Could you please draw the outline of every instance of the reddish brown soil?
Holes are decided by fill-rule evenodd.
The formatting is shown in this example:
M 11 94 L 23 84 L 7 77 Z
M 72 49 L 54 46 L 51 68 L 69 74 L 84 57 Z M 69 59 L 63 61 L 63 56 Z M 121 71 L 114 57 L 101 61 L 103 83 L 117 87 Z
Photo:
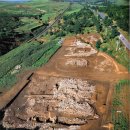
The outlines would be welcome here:
M 36 93 L 40 97 L 45 95 L 41 95 L 41 92 L 47 93 L 47 94 L 51 95 L 54 90 L 53 89 L 54 84 L 57 84 L 58 80 L 63 79 L 69 78 L 80 79 L 90 82 L 96 86 L 96 90 L 94 96 L 92 96 L 90 100 L 94 100 L 96 102 L 92 105 L 95 109 L 95 113 L 99 115 L 98 119 L 89 118 L 87 119 L 87 123 L 80 126 L 80 130 L 104 130 L 106 129 L 101 127 L 106 123 L 109 123 L 108 115 L 110 114 L 109 111 L 111 103 L 113 91 L 113 88 L 116 82 L 121 79 L 128 79 L 128 74 L 124 68 L 118 64 L 110 57 L 104 54 L 101 54 L 97 52 L 95 54 L 95 52 L 91 54 L 89 53 L 94 49 L 89 46 L 84 47 L 78 46 L 74 44 L 76 41 L 76 37 L 72 36 L 74 37 L 67 37 L 64 42 L 63 46 L 61 48 L 51 59 L 47 64 L 39 69 L 34 75 L 30 84 L 24 90 L 17 99 L 9 108 L 7 111 L 6 116 L 4 119 L 5 124 L 7 125 L 6 122 L 10 123 L 9 119 L 13 121 L 15 127 L 20 125 L 17 123 L 22 123 L 18 119 L 16 115 L 12 114 L 16 112 L 16 110 L 21 107 L 21 112 L 23 111 L 23 116 L 26 115 L 25 111 L 28 107 L 28 105 L 24 107 L 20 105 L 28 100 L 27 94 L 29 97 L 33 97 L 33 93 L 31 91 L 37 92 Z M 88 64 L 86 67 L 70 66 L 65 64 L 69 58 L 78 59 L 82 59 L 86 60 Z M 48 111 L 49 110 L 43 110 L 41 109 L 47 106 L 40 107 L 44 104 L 40 105 L 35 108 L 37 112 L 41 112 L 45 117 L 45 113 L 42 112 L 44 111 Z M 67 115 L 63 114 L 62 116 L 66 117 L 71 119 L 72 117 L 77 116 L 76 114 L 72 115 L 71 114 Z M 23 119 L 23 126 L 25 124 L 24 121 L 28 118 L 27 116 L 23 117 L 18 117 Z M 8 116 L 8 111 L 10 110 L 11 115 Z M 46 114 L 46 119 L 50 120 L 47 115 Z M 53 105 L 51 101 L 50 105 L 54 106 L 57 104 Z M 47 98 L 51 98 L 49 97 L 45 97 L 45 99 Z M 58 125 L 57 128 L 60 125 L 56 124 L 54 125 Z M 68 126 L 64 126 L 62 127 L 66 127 Z M 53 80 L 49 80 L 52 79 L 53 77 Z M 54 102 L 57 103 L 57 101 Z M 51 123 L 53 124 L 51 126 L 55 124 Z M 80 55 L 83 54 L 85 55 Z M 29 96 L 28 94 L 29 91 Z M 31 123 L 33 122 L 28 122 Z
M 87 43 L 93 44 L 95 47 L 96 41 L 101 40 L 102 42 L 102 39 L 100 35 L 99 34 L 95 34 L 91 33 L 90 34 L 86 34 L 80 35 L 82 34 L 78 35 L 77 34 L 77 38 L 78 38 L 86 42 Z
M 33 73 L 32 71 L 28 71 L 26 72 L 25 72 L 22 74 L 18 76 L 19 81 L 18 82 L 17 84 L 10 89 L 3 91 L 1 95 L 0 96 L 0 110 L 6 107 L 6 106 L 19 92 L 23 89 L 23 85 L 24 87 L 29 81 L 28 77 L 29 78 Z

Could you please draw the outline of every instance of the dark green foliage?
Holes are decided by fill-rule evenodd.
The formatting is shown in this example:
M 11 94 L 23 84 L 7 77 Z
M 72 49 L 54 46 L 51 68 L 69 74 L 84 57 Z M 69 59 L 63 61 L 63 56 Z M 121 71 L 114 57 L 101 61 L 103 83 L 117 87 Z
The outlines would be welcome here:
M 97 32 L 100 33 L 102 30 L 102 26 L 100 22 L 100 19 L 94 16 L 92 18 L 93 23 L 96 27 Z
M 113 57 L 112 52 L 114 51 L 110 50 L 107 50 L 107 53 L 112 57 Z
M 116 27 L 112 27 L 112 30 L 110 38 L 114 38 L 120 34 L 117 29 Z
M 81 24 L 77 22 L 74 26 L 73 31 L 73 32 L 77 34 L 82 33 L 81 26 Z
M 96 23 L 96 29 L 99 34 L 102 30 L 102 25 L 100 23 Z
M 59 31 L 61 32 L 57 32 L 56 35 L 58 37 L 62 37 L 66 35 L 64 31 Z
M 89 27 L 93 26 L 95 21 L 93 23 L 92 17 L 96 18 L 95 17 L 94 14 L 86 7 L 82 9 L 79 11 L 80 12 L 69 14 L 71 15 L 67 15 L 63 17 L 64 21 L 64 24 L 61 25 L 61 28 L 64 32 L 63 31 L 61 35 L 64 35 L 70 33 L 78 34 L 83 33 L 83 32 L 85 28 L 85 27 Z M 57 35 L 59 36 L 60 34 L 58 33 Z
M 99 49 L 101 44 L 102 44 L 100 40 L 99 39 L 96 43 L 96 48 Z
M 107 50 L 106 46 L 105 48 L 100 48 L 101 51 L 106 52 Z
M 21 14 L 23 13 L 17 14 L 13 14 L 13 12 L 10 13 L 5 11 L 0 11 L 0 42 L 1 40 L 0 45 L 0 55 L 2 55 L 17 47 L 17 41 L 19 41 L 23 42 L 28 40 L 33 37 L 27 32 L 25 35 L 23 30 L 23 32 L 20 32 L 24 34 L 20 35 L 19 36 L 15 29 L 20 27 L 21 26 L 25 24 L 26 23 L 24 23 L 20 20 L 22 16 L 23 17 L 31 17 L 35 18 L 36 17 L 40 18 L 41 16 L 41 14 L 34 15 L 33 13 L 32 15 L 26 14 Z M 35 29 L 38 30 L 38 27 L 37 29 L 35 24 Z M 29 24 L 27 24 L 28 26 L 29 29 Z M 32 33 L 36 34 L 35 32 Z M 26 32 L 26 29 L 25 30 Z
M 111 25 L 112 25 L 112 20 L 110 18 L 106 17 L 105 16 L 104 23 L 106 27 L 107 27 Z
M 13 32 L 13 29 L 20 25 L 21 24 L 18 17 L 15 17 L 10 14 L 6 13 L 0 13 L 0 39 L 7 38 L 8 38 L 13 35 L 11 34 L 15 34 Z
M 126 24 L 126 19 L 121 19 L 117 21 L 117 25 L 125 31 L 129 32 L 128 31 L 129 27 L 129 23 L 127 22 Z
M 116 21 L 118 26 L 122 29 L 128 32 L 129 32 L 129 6 L 121 6 L 113 5 L 109 5 L 105 7 L 100 7 L 99 10 L 108 14 L 109 17 Z

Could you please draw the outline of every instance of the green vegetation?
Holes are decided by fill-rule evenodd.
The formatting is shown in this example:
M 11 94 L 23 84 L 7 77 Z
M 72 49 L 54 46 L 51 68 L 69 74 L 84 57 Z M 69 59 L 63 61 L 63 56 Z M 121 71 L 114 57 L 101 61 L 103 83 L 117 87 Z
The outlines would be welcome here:
M 1 57 L 0 68 L 1 68 L 0 75 L 0 86 L 1 90 L 3 88 L 11 87 L 15 82 L 16 84 L 17 78 L 17 73 L 30 69 L 36 68 L 39 67 L 44 64 L 47 63 L 50 58 L 56 51 L 56 50 L 61 46 L 56 43 L 59 41 L 55 40 L 57 41 L 52 41 L 45 44 L 41 44 L 37 42 L 27 43 L 26 43 L 15 49 L 11 51 L 5 55 Z M 21 68 L 16 69 L 18 65 Z
M 116 21 L 117 25 L 122 29 L 125 31 L 129 32 L 129 18 L 128 20 L 129 16 L 129 6 L 127 5 L 128 6 L 123 6 L 119 5 L 121 6 L 113 5 L 109 5 L 105 7 L 101 7 L 98 9 L 102 12 L 106 12 L 104 13 L 108 14 L 109 17 L 113 19 L 112 20 Z
M 38 61 L 33 64 L 33 67 L 39 67 L 43 65 L 48 62 L 50 58 L 54 53 L 55 52 L 56 52 L 59 47 L 59 45 L 55 45 L 55 46 L 45 53 L 43 55 Z
M 124 66 L 128 69 L 129 67 L 129 63 L 130 59 L 128 54 L 124 46 L 120 43 L 119 44 L 120 48 L 119 46 L 118 48 L 116 42 L 119 41 L 115 38 L 113 39 L 109 39 L 105 44 L 105 42 L 100 46 L 100 50 L 105 52 L 115 59 L 116 61 Z
M 0 39 L 8 38 L 8 37 L 12 36 L 13 32 L 13 29 L 20 25 L 20 22 L 16 22 L 19 20 L 17 19 L 10 14 L 6 13 L 0 13 Z
M 30 39 L 34 36 L 35 36 L 40 32 L 47 26 L 48 26 L 49 22 L 53 21 L 57 15 L 61 13 L 65 9 L 68 7 L 69 3 L 70 2 L 53 2 L 50 0 L 31 0 L 31 1 L 23 3 L 17 3 L 0 2 L 0 18 L 1 16 L 0 23 L 0 42 L 1 40 L 0 47 L 0 55 L 2 55 L 15 48 L 22 42 L 28 41 Z M 74 4 L 73 4 L 71 9 L 66 12 L 66 14 L 72 14 L 70 13 L 80 11 L 78 10 L 82 8 L 82 6 L 76 3 Z
M 117 90 L 114 90 L 118 93 L 120 93 L 123 88 L 123 86 L 128 85 L 129 87 L 130 83 L 130 80 L 120 80 L 119 83 L 116 84 L 116 88 L 115 89 Z
M 110 55 L 112 57 L 119 63 L 126 67 L 127 68 L 129 68 L 129 57 L 127 52 L 125 49 L 125 48 L 120 42 L 117 36 L 119 36 L 118 27 L 114 25 L 114 24 L 111 18 L 110 17 L 106 17 L 103 21 L 98 15 L 94 15 L 86 6 L 78 12 L 76 12 L 66 15 L 63 17 L 63 21 L 58 24 L 58 26 L 56 26 L 57 30 L 56 32 L 49 32 L 51 36 L 52 35 L 56 35 L 56 37 L 62 37 L 68 35 L 78 34 L 83 33 L 97 32 L 100 33 L 103 39 L 103 41 L 102 43 L 98 41 L 96 45 L 96 48 L 101 51 L 103 51 Z
M 70 10 L 67 11 L 63 17 L 63 19 L 58 22 L 58 24 L 53 27 L 48 31 L 46 35 L 47 39 L 55 39 L 69 35 L 88 33 L 92 32 L 96 32 L 100 33 L 103 39 L 103 42 L 97 40 L 96 47 L 99 51 L 103 51 L 110 55 L 114 58 L 121 64 L 128 68 L 129 66 L 129 58 L 127 53 L 124 47 L 120 44 L 117 49 L 117 40 L 118 42 L 117 36 L 119 35 L 118 28 L 114 25 L 114 20 L 116 20 L 119 27 L 125 30 L 128 29 L 125 25 L 127 24 L 128 20 L 126 20 L 127 15 L 127 7 L 122 7 L 119 11 L 117 6 L 107 6 L 109 7 L 102 6 L 98 9 L 107 13 L 109 17 L 106 17 L 103 21 L 99 16 L 94 14 L 87 6 L 82 7 L 81 5 L 77 4 L 73 4 Z M 1 27 L 0 34 L 1 39 L 10 38 L 14 37 L 14 41 L 16 41 L 15 37 L 20 34 L 23 41 L 28 39 L 32 35 L 34 36 L 43 30 L 44 25 L 47 26 L 49 22 L 53 20 L 59 14 L 69 5 L 69 3 L 59 2 L 54 2 L 47 0 L 32 0 L 32 1 L 25 3 L 8 5 L 8 6 L 4 3 L 0 7 L 0 8 L 4 10 L 0 13 L 1 18 L 2 16 L 0 27 Z M 54 53 L 60 46 L 56 44 L 57 40 L 55 43 L 40 44 L 39 42 L 27 43 L 21 45 L 3 56 L 0 57 L 0 65 L 1 69 L 0 74 L 0 86 L 4 88 L 12 85 L 17 81 L 16 74 L 22 71 L 39 67 L 46 63 Z M 12 73 L 17 65 L 21 66 L 17 73 L 13 74 Z M 124 19 L 123 23 L 124 25 L 120 25 L 121 21 L 120 19 Z M 4 9 L 5 5 L 7 7 L 5 11 Z M 118 102 L 116 98 L 114 102 Z M 2 17 L 6 15 L 8 17 Z M 116 103 L 120 105 L 120 102 Z M 39 26 L 41 27 L 39 30 Z M 11 79 L 10 81 L 7 79 Z
M 96 48 L 101 51 L 105 52 L 115 59 L 116 61 L 124 66 L 129 70 L 130 66 L 129 68 L 129 63 L 130 59 L 128 53 L 125 48 L 125 47 L 120 41 L 118 37 L 120 33 L 118 31 L 118 26 L 115 26 L 115 24 L 112 19 L 113 18 L 107 17 L 104 19 L 102 19 L 95 14 L 96 17 L 93 18 L 93 21 L 95 21 L 95 24 L 97 32 L 100 33 L 103 39 L 103 40 L 102 44 L 98 44 L 97 42 L 96 47 Z M 103 7 L 101 8 L 105 8 L 109 9 L 107 7 Z
M 96 43 L 96 48 L 99 49 L 101 44 L 102 44 L 100 40 L 99 39 Z
M 69 3 L 67 1 L 66 3 L 62 2 L 53 2 L 49 0 L 31 0 L 30 2 L 22 3 L 10 3 L 2 2 L 0 6 L 1 11 L 0 14 L 1 17 L 0 22 L 1 22 L 0 27 L 0 40 L 2 41 L 0 44 L 0 54 L 4 56 L 0 56 L 0 69 L 1 67 L 0 76 L 0 89 L 8 88 L 15 84 L 17 81 L 17 74 L 18 74 L 25 71 L 25 70 L 38 68 L 48 62 L 48 61 L 51 57 L 57 50 L 60 46 L 57 43 L 59 40 L 57 35 L 47 35 L 48 37 L 48 41 L 52 41 L 45 44 L 42 44 L 38 42 L 34 41 L 29 43 L 24 43 L 18 47 L 17 48 L 17 44 L 14 49 L 14 43 L 18 42 L 19 45 L 20 43 L 21 42 L 26 41 L 34 36 L 35 36 L 40 32 L 47 26 L 48 26 L 49 22 L 55 19 L 55 17 L 68 7 Z M 78 4 L 73 4 L 72 8 L 71 9 L 67 11 L 65 15 L 72 14 L 73 12 L 77 12 L 82 6 Z M 8 50 L 4 50 L 3 46 L 5 46 L 5 45 L 3 41 L 7 38 L 6 42 L 8 43 L 6 47 L 9 46 Z M 11 38 L 13 43 L 9 44 L 9 42 Z M 7 52 L 9 52 L 7 54 L 3 55 L 3 54 Z M 11 51 L 10 51 L 12 48 L 13 50 Z
M 93 13 L 86 7 L 85 9 L 85 7 L 83 8 L 79 11 L 78 12 L 70 13 L 69 15 L 65 15 L 63 18 L 63 22 L 58 24 L 58 30 L 60 30 L 56 32 L 56 35 L 60 37 L 60 36 L 64 36 L 70 34 L 78 34 L 83 33 L 86 27 L 91 27 L 95 24 L 94 23 L 92 20 L 92 16 L 94 17 Z
M 125 93 L 129 90 L 130 80 L 121 80 L 120 82 L 116 84 L 114 94 L 112 105 L 112 112 L 111 110 L 112 116 L 112 121 L 114 125 L 114 130 L 128 130 L 129 128 L 129 120 L 128 122 L 129 117 L 128 114 L 129 114 L 126 110 L 125 112 L 126 107 L 128 107 L 129 106 L 127 101 L 129 101 L 128 95 L 126 95 L 130 93 Z
M 43 22 L 33 18 L 22 17 L 24 18 L 21 18 L 21 22 L 25 24 L 23 25 L 22 25 L 19 27 L 15 29 L 15 32 L 23 33 L 27 33 L 31 32 L 32 29 L 43 25 Z

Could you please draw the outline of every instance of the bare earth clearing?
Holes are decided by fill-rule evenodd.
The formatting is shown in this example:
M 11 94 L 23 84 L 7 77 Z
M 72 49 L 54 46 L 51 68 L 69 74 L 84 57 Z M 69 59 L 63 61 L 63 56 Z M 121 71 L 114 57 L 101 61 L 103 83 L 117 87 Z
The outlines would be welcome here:
M 128 74 L 126 70 L 121 66 L 117 64 L 114 60 L 107 55 L 96 50 L 88 44 L 81 42 L 79 38 L 72 36 L 74 37 L 67 37 L 64 42 L 61 48 L 44 67 L 40 68 L 32 77 L 30 82 L 19 95 L 13 103 L 6 109 L 5 114 L 3 121 L 3 125 L 7 128 L 24 128 L 33 129 L 37 127 L 41 130 L 52 130 L 50 129 L 59 130 L 104 130 L 108 128 L 102 127 L 111 120 L 109 120 L 110 108 L 114 84 L 120 79 L 128 78 Z M 91 44 L 100 38 L 96 38 L 91 36 Z

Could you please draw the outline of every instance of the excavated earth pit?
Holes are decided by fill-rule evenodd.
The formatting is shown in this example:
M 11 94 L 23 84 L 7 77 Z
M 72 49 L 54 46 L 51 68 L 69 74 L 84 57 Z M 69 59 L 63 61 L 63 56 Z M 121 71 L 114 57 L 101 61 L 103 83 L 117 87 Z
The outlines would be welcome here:
M 48 77 L 43 77 L 41 78 L 37 76 L 35 76 L 32 80 L 32 81 L 26 88 L 13 103 L 6 111 L 5 114 L 3 121 L 3 126 L 7 128 L 26 128 L 33 129 L 37 127 L 47 130 L 47 129 L 54 128 L 56 129 L 65 127 L 69 129 L 73 127 L 77 127 L 78 125 L 82 125 L 86 124 L 89 120 L 98 120 L 102 114 L 102 110 L 106 104 L 106 101 L 109 88 L 109 83 L 100 82 L 96 81 L 88 80 L 87 79 L 83 80 L 78 78 Z M 100 106 L 98 109 L 95 107 Z
M 106 119 L 110 114 L 110 108 L 112 97 L 113 88 L 115 83 L 120 79 L 127 76 L 119 67 L 117 63 L 115 63 L 113 59 L 103 53 L 99 52 L 88 44 L 82 42 L 75 37 L 70 37 L 65 39 L 63 45 L 59 50 L 51 59 L 47 64 L 36 71 L 30 80 L 30 83 L 26 85 L 24 89 L 12 103 L 5 111 L 4 117 L 2 122 L 4 127 L 9 128 L 20 128 L 45 130 L 107 130 L 101 126 L 111 120 Z

